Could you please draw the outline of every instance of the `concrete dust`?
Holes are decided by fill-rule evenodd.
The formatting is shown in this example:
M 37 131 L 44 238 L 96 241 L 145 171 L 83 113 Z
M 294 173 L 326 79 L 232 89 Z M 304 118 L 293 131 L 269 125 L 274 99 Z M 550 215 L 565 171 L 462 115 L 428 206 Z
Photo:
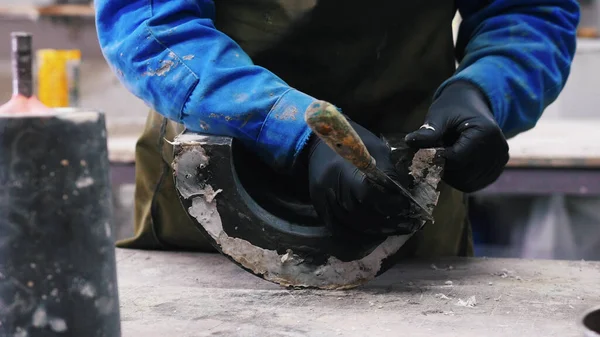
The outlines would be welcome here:
M 439 299 L 446 300 L 450 300 L 451 298 L 441 293 L 437 294 L 434 296 Z
M 443 310 L 439 309 L 430 309 L 432 310 L 427 310 L 422 312 L 423 315 L 436 314 L 443 314 L 444 312 Z
M 455 269 L 454 268 L 452 265 L 449 265 L 445 267 L 441 267 L 441 268 L 434 264 L 431 264 L 430 267 L 433 270 L 446 270 L 450 271 Z
M 467 299 L 468 300 L 459 299 L 457 303 L 455 304 L 458 306 L 473 308 L 474 307 L 477 305 L 476 297 L 474 296 L 472 296 Z
M 521 281 L 523 280 L 521 276 L 517 275 L 515 271 L 513 270 L 509 270 L 505 268 L 500 271 L 496 273 L 493 274 L 503 279 L 510 278 Z

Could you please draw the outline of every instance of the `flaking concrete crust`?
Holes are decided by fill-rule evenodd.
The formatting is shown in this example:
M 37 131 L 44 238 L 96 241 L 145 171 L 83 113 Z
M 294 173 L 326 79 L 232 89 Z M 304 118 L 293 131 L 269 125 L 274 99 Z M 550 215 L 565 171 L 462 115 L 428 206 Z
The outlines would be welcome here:
M 200 192 L 192 196 L 192 205 L 187 211 L 199 222 L 220 247 L 223 254 L 227 255 L 245 268 L 266 279 L 284 286 L 337 290 L 354 288 L 374 279 L 380 270 L 383 261 L 398 251 L 412 235 L 390 236 L 369 254 L 361 259 L 347 262 L 342 261 L 332 256 L 322 265 L 305 264 L 300 256 L 295 255 L 293 251 L 289 250 L 284 254 L 279 254 L 275 251 L 258 247 L 245 240 L 229 236 L 223 229 L 221 218 L 217 209 L 215 200 L 216 194 L 220 191 L 207 184 Z M 441 168 L 437 167 L 430 169 L 437 150 L 431 149 L 425 149 L 418 152 L 414 157 L 411 171 L 416 183 L 414 190 L 416 199 L 429 206 L 431 211 L 436 203 L 439 193 L 435 191 L 440 178 Z M 207 166 L 209 159 L 200 146 L 194 146 L 189 150 L 203 152 L 201 157 L 205 158 Z

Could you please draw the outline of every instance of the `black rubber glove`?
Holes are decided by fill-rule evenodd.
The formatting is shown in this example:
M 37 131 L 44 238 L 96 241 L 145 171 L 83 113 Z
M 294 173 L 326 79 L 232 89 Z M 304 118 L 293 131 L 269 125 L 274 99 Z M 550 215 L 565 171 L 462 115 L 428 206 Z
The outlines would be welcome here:
M 308 181 L 311 199 L 318 214 L 333 228 L 352 228 L 362 233 L 376 235 L 405 234 L 412 231 L 403 221 L 409 208 L 409 201 L 399 193 L 380 189 L 366 178 L 357 168 L 336 153 L 316 135 L 312 135 L 303 153 L 306 157 L 308 172 Z M 391 161 L 391 150 L 385 142 L 366 129 L 351 121 L 350 123 L 364 143 L 370 153 L 375 159 L 378 167 L 388 174 L 392 178 L 402 183 Z
M 405 139 L 408 145 L 414 148 L 428 148 L 442 146 L 448 148 L 445 154 L 446 160 L 445 171 L 443 179 L 449 185 L 457 189 L 468 193 L 480 190 L 492 183 L 500 176 L 509 158 L 509 147 L 501 129 L 496 122 L 485 97 L 478 88 L 467 82 L 456 82 L 445 88 L 441 94 L 433 103 L 430 108 L 424 125 L 418 130 L 407 135 Z

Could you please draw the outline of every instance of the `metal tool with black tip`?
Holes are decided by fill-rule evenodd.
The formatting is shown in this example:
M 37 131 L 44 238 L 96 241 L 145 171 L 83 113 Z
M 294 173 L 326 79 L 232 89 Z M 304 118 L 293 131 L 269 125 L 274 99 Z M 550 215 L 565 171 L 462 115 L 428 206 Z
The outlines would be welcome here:
M 394 190 L 402 194 L 418 207 L 419 211 L 426 216 L 427 220 L 433 220 L 432 214 L 428 212 L 426 207 L 419 202 L 408 190 L 390 177 L 376 166 L 376 161 L 371 155 L 359 136 L 344 116 L 338 110 L 334 105 L 324 101 L 317 101 L 310 105 L 305 114 L 305 119 L 307 124 L 319 138 L 323 140 L 326 144 L 338 154 L 358 168 L 372 182 L 384 188 Z

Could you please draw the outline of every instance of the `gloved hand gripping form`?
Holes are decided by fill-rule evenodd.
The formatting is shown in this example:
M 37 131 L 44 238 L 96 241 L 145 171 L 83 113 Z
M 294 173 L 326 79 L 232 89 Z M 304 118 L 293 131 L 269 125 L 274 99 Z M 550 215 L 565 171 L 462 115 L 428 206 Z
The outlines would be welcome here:
M 407 144 L 415 148 L 427 148 L 441 146 L 447 147 L 445 154 L 446 161 L 443 179 L 449 185 L 464 192 L 473 192 L 484 188 L 495 181 L 499 177 L 508 161 L 509 157 L 509 147 L 501 129 L 497 123 L 484 96 L 478 88 L 466 82 L 455 82 L 444 89 L 440 95 L 431 106 L 427 115 L 425 124 L 418 130 L 405 136 Z
M 307 170 L 310 196 L 318 214 L 331 226 L 345 226 L 369 234 L 408 234 L 411 228 L 403 227 L 407 210 L 410 208 L 409 200 L 399 193 L 382 189 L 370 181 L 352 164 L 337 154 L 324 142 L 319 139 L 316 135 L 312 135 L 302 153 L 303 157 L 301 161 Z M 349 121 L 352 126 L 364 143 L 371 155 L 376 161 L 378 167 L 395 180 L 407 187 L 407 181 L 402 181 L 391 160 L 391 150 L 385 142 L 370 131 L 354 122 Z

